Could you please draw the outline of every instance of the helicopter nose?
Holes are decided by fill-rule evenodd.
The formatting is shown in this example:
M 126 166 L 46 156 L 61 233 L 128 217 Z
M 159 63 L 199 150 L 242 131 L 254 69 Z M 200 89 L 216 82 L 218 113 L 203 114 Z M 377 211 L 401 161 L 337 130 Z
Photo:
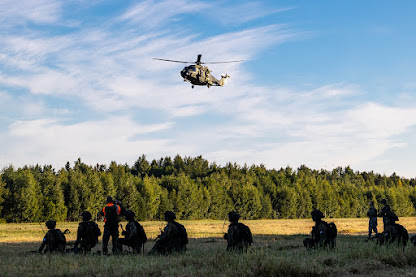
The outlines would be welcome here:
M 186 78 L 186 71 L 184 70 L 182 70 L 181 73 L 180 73 L 183 78 Z

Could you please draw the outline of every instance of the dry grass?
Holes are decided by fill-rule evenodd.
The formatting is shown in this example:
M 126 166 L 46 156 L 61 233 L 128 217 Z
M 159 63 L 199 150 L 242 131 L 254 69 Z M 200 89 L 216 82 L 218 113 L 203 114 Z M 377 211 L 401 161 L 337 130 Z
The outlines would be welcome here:
M 244 221 L 251 229 L 254 235 L 254 243 L 250 252 L 245 254 L 226 254 L 226 243 L 221 237 L 229 222 L 215 220 L 187 221 L 181 222 L 186 226 L 191 239 L 186 254 L 163 257 L 138 256 L 108 256 L 45 255 L 25 254 L 29 250 L 34 250 L 39 247 L 43 234 L 39 224 L 0 224 L 0 261 L 1 275 L 12 276 L 54 276 L 58 275 L 67 276 L 81 275 L 86 276 L 115 276 L 125 275 L 162 276 L 370 276 L 409 276 L 416 275 L 416 251 L 412 245 L 403 250 L 393 246 L 380 248 L 372 242 L 366 242 L 363 235 L 367 233 L 367 219 L 332 219 L 337 224 L 340 235 L 338 239 L 337 247 L 334 251 L 322 250 L 308 251 L 302 246 L 302 241 L 310 231 L 312 220 L 264 220 Z M 158 233 L 160 228 L 164 226 L 164 222 L 142 222 L 149 238 L 154 238 Z M 66 237 L 70 241 L 75 239 L 78 223 L 58 223 L 57 227 L 63 230 L 68 229 L 72 232 Z M 416 233 L 416 218 L 401 218 L 400 223 L 412 233 Z M 153 245 L 151 239 L 146 245 L 146 253 Z M 99 250 L 102 245 L 98 245 L 94 250 Z
M 251 220 L 241 221 L 249 226 L 254 235 L 293 235 L 300 234 L 305 235 L 310 233 L 313 223 L 311 219 L 280 219 L 278 220 Z M 0 224 L 0 243 L 5 242 L 31 242 L 38 241 L 42 238 L 43 234 L 46 229 L 43 223 L 27 223 L 23 224 Z M 200 220 L 196 221 L 180 221 L 187 229 L 189 238 L 214 238 L 222 237 L 222 234 L 227 231 L 229 222 L 217 220 Z M 352 235 L 366 235 L 368 231 L 368 219 L 362 218 L 335 218 L 333 219 L 326 219 L 327 222 L 335 222 L 337 226 L 339 234 Z M 141 223 L 150 239 L 154 238 L 159 234 L 161 229 L 165 226 L 165 222 L 159 221 L 147 221 Z M 69 229 L 71 233 L 66 236 L 69 241 L 75 240 L 78 223 L 72 222 L 58 222 L 56 227 L 62 230 Z M 416 218 L 412 217 L 405 217 L 400 219 L 399 223 L 406 227 L 409 233 L 416 233 Z M 381 231 L 383 227 L 382 222 L 377 226 Z M 104 224 L 100 221 L 99 225 L 102 230 Z M 121 222 L 124 227 L 126 222 Z

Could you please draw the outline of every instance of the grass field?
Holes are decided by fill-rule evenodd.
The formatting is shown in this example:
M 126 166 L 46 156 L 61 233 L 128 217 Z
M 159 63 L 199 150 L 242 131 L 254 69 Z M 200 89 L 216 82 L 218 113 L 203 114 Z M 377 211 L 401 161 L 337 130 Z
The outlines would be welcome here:
M 191 221 L 181 221 L 187 229 L 190 240 L 186 254 L 159 257 L 123 255 L 119 256 L 44 255 L 26 254 L 27 251 L 36 250 L 39 246 L 43 237 L 44 224 L 0 224 L 0 276 L 72 276 L 76 275 L 101 276 L 139 275 L 144 276 L 369 276 L 416 276 L 416 248 L 409 244 L 404 251 L 394 246 L 382 247 L 376 246 L 374 241 L 365 242 L 369 222 L 365 219 L 330 219 L 337 224 L 339 233 L 336 249 L 331 251 L 325 249 L 308 251 L 302 246 L 302 241 L 310 232 L 313 222 L 308 220 L 263 220 L 241 221 L 250 227 L 254 236 L 254 243 L 249 253 L 241 254 L 226 254 L 226 244 L 221 235 L 227 230 L 228 222 L 213 220 Z M 164 222 L 141 222 L 150 240 L 145 246 L 145 252 L 149 251 L 153 245 L 153 240 L 164 225 Z M 56 228 L 68 229 L 72 232 L 66 236 L 68 241 L 75 241 L 77 223 L 58 223 Z M 410 234 L 416 233 L 416 218 L 401 218 L 399 222 L 407 228 Z M 93 250 L 100 250 L 100 244 Z

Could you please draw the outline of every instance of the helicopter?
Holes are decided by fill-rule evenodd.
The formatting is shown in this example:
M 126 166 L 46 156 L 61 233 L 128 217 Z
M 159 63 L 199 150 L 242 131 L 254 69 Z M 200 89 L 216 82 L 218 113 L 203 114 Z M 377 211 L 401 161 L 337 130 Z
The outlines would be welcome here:
M 215 77 L 211 75 L 211 70 L 207 67 L 201 64 L 212 64 L 229 63 L 233 63 L 242 62 L 243 60 L 230 61 L 222 62 L 201 62 L 202 54 L 198 54 L 196 62 L 189 62 L 156 58 L 152 58 L 155 60 L 180 63 L 192 64 L 184 67 L 180 73 L 183 78 L 184 82 L 190 82 L 193 89 L 195 85 L 202 86 L 206 86 L 209 88 L 212 86 L 225 86 L 227 78 L 231 77 L 227 74 L 222 74 L 220 79 L 216 79 Z

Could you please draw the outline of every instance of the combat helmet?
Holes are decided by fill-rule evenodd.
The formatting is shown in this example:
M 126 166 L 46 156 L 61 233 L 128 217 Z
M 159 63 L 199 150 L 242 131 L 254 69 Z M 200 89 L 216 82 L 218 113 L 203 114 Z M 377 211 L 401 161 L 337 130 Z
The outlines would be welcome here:
M 228 213 L 228 217 L 230 222 L 238 222 L 238 221 L 240 217 L 240 216 L 237 212 L 233 211 Z
M 315 209 L 311 212 L 312 220 L 316 222 L 316 221 L 320 221 L 321 219 L 325 217 L 323 213 L 319 210 L 317 209 Z
M 175 220 L 176 218 L 176 216 L 174 212 L 172 211 L 166 211 L 164 214 L 164 216 L 166 221 Z
M 130 220 L 134 220 L 135 214 L 133 211 L 129 210 L 127 210 L 124 215 L 125 218 L 130 221 Z
M 82 216 L 83 221 L 87 221 L 91 220 L 92 216 L 90 212 L 86 211 L 85 211 L 81 213 L 81 218 Z
M 113 203 L 113 198 L 110 196 L 108 196 L 106 200 L 107 203 Z
M 45 224 L 46 225 L 48 229 L 52 229 L 55 228 L 56 224 L 56 221 L 52 220 L 48 220 Z

